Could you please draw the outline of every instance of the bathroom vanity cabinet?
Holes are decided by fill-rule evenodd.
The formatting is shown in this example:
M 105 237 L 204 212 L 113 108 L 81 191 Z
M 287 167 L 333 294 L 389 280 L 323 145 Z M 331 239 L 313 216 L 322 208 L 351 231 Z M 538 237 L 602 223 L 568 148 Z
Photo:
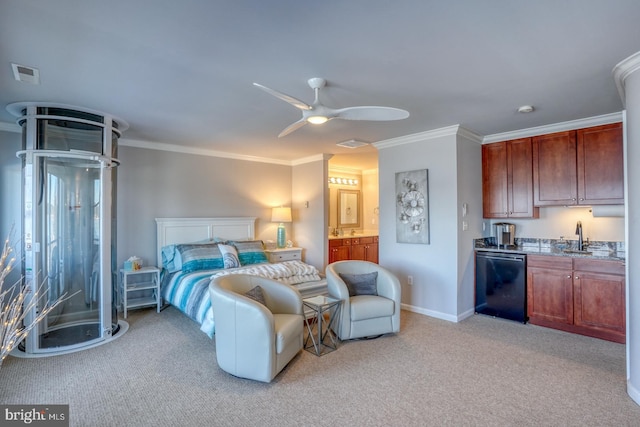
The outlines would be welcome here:
M 379 249 L 378 236 L 366 236 L 362 237 L 357 237 L 329 239 L 329 263 L 345 260 L 363 260 L 378 263 L 378 253 Z

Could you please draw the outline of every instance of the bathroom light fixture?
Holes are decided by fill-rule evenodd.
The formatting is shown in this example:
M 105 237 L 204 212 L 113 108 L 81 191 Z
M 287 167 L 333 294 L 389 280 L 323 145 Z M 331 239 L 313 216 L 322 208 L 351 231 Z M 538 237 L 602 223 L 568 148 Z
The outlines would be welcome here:
M 516 110 L 520 113 L 529 113 L 534 111 L 534 107 L 530 105 L 524 105 L 520 107 Z
M 357 179 L 338 177 L 330 177 L 328 181 L 329 184 L 357 186 L 359 181 Z
M 286 233 L 285 229 L 284 222 L 292 222 L 291 207 L 274 207 L 272 210 L 272 222 L 278 222 L 279 224 L 277 231 L 277 248 L 284 248 L 286 245 Z

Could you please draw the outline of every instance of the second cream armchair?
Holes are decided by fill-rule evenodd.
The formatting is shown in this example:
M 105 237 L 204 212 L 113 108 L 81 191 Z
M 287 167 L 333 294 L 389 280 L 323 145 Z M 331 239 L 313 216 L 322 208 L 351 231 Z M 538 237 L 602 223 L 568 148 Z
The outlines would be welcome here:
M 326 275 L 329 295 L 342 300 L 339 324 L 337 334 L 341 340 L 369 337 L 398 332 L 400 327 L 400 321 L 401 287 L 398 279 L 389 271 L 377 264 L 371 262 L 354 260 L 334 262 L 326 267 Z M 362 276 L 374 272 L 378 274 L 373 286 L 375 295 L 350 295 L 348 286 L 340 275 Z

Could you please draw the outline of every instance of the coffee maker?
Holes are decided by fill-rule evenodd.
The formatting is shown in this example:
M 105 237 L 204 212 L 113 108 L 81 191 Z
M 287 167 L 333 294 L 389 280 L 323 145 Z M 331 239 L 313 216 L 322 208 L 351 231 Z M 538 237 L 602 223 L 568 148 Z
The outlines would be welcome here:
M 511 247 L 515 246 L 515 224 L 507 223 L 494 223 L 494 235 L 496 239 L 496 243 L 498 247 Z

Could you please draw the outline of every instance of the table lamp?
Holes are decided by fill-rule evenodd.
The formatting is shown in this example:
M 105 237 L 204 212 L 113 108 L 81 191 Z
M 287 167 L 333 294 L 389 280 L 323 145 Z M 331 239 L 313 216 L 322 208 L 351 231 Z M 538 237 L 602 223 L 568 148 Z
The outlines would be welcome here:
M 286 245 L 286 233 L 285 229 L 284 222 L 292 222 L 291 207 L 277 207 L 272 209 L 272 222 L 278 222 L 279 224 L 277 231 L 277 248 L 284 248 Z

